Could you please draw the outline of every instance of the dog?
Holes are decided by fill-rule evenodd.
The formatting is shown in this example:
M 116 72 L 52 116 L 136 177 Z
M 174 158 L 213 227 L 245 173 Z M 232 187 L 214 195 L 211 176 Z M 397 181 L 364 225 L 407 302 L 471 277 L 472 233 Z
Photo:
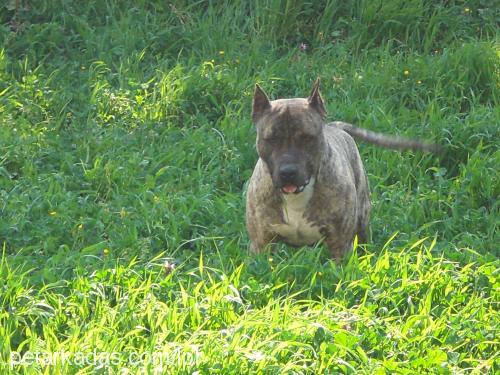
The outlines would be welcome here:
M 353 137 L 383 147 L 398 149 L 408 149 L 437 152 L 438 146 L 410 139 L 389 136 L 369 131 L 344 122 L 325 123 L 327 113 L 319 89 L 321 82 L 317 79 L 308 98 L 277 99 L 271 102 L 259 85 L 255 86 L 252 107 L 252 119 L 257 131 L 256 147 L 259 157 L 248 184 L 246 203 L 246 224 L 250 239 L 250 249 L 254 254 L 263 251 L 268 245 L 281 242 L 294 246 L 312 245 L 322 240 L 327 246 L 333 259 L 339 261 L 352 247 L 356 235 L 359 243 L 366 243 L 369 236 L 369 220 L 371 207 L 369 185 L 362 161 Z

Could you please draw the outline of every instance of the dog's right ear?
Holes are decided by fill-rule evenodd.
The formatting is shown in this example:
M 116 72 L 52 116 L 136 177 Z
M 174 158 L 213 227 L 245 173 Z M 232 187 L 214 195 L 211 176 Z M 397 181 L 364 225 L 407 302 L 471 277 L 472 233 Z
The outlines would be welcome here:
M 267 109 L 268 110 L 271 106 L 270 102 L 266 94 L 260 87 L 258 84 L 256 84 L 253 98 L 252 109 L 252 119 L 255 124 Z

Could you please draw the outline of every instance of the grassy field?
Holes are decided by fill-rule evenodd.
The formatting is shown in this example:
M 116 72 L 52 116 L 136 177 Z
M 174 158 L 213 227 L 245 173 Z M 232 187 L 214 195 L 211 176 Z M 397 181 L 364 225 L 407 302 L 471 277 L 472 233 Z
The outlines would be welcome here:
M 106 373 L 289 374 L 425 374 L 498 373 L 499 369 L 499 222 L 500 52 L 497 30 L 500 14 L 493 1 L 360 0 L 290 1 L 281 0 L 227 1 L 8 0 L 0 4 L 0 372 L 28 374 Z M 330 119 L 347 121 L 372 130 L 436 141 L 446 148 L 442 156 L 385 150 L 359 143 L 371 185 L 373 242 L 349 255 L 342 264 L 332 264 L 324 247 L 293 249 L 280 245 L 275 253 L 250 256 L 244 221 L 244 190 L 256 160 L 255 133 L 250 120 L 251 97 L 256 81 L 274 98 L 305 96 L 319 76 Z

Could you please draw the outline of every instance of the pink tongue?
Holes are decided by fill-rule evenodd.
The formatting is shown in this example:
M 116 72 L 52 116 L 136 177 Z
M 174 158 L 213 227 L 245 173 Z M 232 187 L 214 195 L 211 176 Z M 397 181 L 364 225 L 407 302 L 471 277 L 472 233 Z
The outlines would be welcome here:
M 297 186 L 290 184 L 288 184 L 282 187 L 282 188 L 285 193 L 292 193 L 296 192 L 297 188 Z

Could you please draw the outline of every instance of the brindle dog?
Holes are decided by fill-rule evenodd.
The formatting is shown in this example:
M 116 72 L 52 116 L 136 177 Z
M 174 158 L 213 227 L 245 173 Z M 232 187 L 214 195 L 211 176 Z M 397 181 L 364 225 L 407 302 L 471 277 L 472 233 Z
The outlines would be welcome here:
M 251 251 L 259 253 L 269 244 L 281 241 L 296 246 L 310 245 L 323 239 L 333 258 L 338 261 L 351 248 L 356 234 L 360 243 L 365 243 L 368 238 L 370 207 L 369 187 L 363 164 L 353 137 L 388 148 L 436 151 L 437 146 L 410 139 L 388 136 L 368 131 L 343 122 L 333 122 L 325 125 L 326 111 L 319 90 L 319 80 L 317 80 L 308 98 L 281 99 L 270 101 L 264 91 L 257 85 L 254 93 L 252 118 L 257 130 L 257 149 L 259 157 L 248 186 L 246 216 L 247 227 L 251 242 Z

